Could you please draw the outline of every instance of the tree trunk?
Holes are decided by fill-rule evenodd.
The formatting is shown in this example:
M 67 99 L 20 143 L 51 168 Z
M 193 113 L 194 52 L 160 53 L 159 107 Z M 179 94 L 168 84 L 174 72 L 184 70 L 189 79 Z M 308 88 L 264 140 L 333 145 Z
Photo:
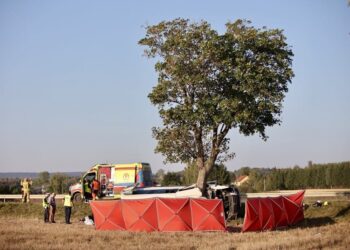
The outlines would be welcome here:
M 205 167 L 203 167 L 199 169 L 198 173 L 197 184 L 196 182 L 197 187 L 201 190 L 202 194 L 202 196 L 207 196 L 206 184 L 207 180 L 207 175 Z
M 218 155 L 219 151 L 218 149 L 222 141 L 222 140 L 227 133 L 227 129 L 220 134 L 220 138 L 218 138 L 217 133 L 217 128 L 214 128 L 213 133 L 214 138 L 213 139 L 211 152 L 209 158 L 205 161 L 204 153 L 204 149 L 202 141 L 202 131 L 200 127 L 198 130 L 197 128 L 195 132 L 196 138 L 196 143 L 197 147 L 198 155 L 196 162 L 198 170 L 198 177 L 196 185 L 201 190 L 202 194 L 202 196 L 206 197 L 208 196 L 207 189 L 207 177 L 210 171 L 213 167 Z
M 197 184 L 196 182 L 197 187 L 201 190 L 203 196 L 206 197 L 208 196 L 207 189 L 207 179 L 208 175 L 214 164 L 215 163 L 211 160 L 208 160 L 205 164 L 201 165 L 199 163 L 201 162 L 197 161 L 198 173 Z

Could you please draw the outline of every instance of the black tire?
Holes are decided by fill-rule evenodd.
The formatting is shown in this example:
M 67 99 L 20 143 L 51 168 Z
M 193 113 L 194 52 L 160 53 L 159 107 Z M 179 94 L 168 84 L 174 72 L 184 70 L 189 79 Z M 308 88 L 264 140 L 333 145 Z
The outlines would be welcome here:
M 73 196 L 73 201 L 76 202 L 82 202 L 82 198 L 80 193 L 75 193 Z

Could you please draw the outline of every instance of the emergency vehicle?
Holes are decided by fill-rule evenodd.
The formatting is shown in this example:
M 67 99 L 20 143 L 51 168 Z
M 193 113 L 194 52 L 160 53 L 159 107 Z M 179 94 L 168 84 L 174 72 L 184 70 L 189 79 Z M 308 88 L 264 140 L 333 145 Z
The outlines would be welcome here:
M 143 187 L 149 187 L 153 185 L 152 178 L 152 174 L 150 164 L 146 163 L 131 163 L 129 164 L 99 164 L 95 165 L 88 171 L 83 175 L 79 183 L 70 186 L 69 190 L 73 197 L 74 201 L 80 201 L 83 199 L 91 199 L 90 195 L 83 186 L 85 185 L 91 187 L 90 185 L 96 177 L 100 184 L 98 195 L 98 198 L 101 199 L 105 198 L 116 199 L 120 198 L 121 191 L 128 187 L 132 186 Z

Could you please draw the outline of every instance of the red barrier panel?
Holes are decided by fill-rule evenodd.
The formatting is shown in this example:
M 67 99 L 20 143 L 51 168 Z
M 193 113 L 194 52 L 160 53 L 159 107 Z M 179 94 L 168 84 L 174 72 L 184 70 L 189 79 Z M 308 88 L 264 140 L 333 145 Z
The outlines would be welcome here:
M 149 232 L 154 231 L 225 231 L 225 222 L 222 200 L 193 199 L 189 198 L 181 198 L 177 199 L 167 198 L 154 198 L 152 199 L 128 200 L 98 201 L 92 201 L 90 204 L 94 217 L 95 225 L 96 230 L 117 230 L 140 231 L 145 231 Z
M 191 217 L 191 209 L 189 205 L 188 199 L 157 199 L 156 204 L 157 202 L 158 226 L 158 231 L 191 231 L 192 226 Z
M 216 199 L 217 200 L 195 199 L 190 200 L 192 219 L 192 227 L 193 231 L 225 231 L 225 224 L 223 206 L 222 200 Z
M 145 231 L 149 232 L 157 230 L 157 220 L 156 205 L 154 200 L 149 200 L 145 199 L 143 200 L 130 200 L 126 202 L 120 202 L 122 209 L 122 213 L 115 213 L 113 217 L 120 218 L 120 220 L 124 219 L 126 227 L 126 230 L 131 231 Z
M 245 215 L 244 222 L 242 230 L 243 232 L 250 231 L 257 231 L 270 230 L 295 224 L 300 221 L 304 219 L 303 208 L 302 203 L 305 191 L 301 191 L 295 194 L 287 196 L 260 198 L 248 198 L 246 204 L 245 211 Z
M 124 219 L 119 216 L 115 216 L 118 214 L 121 214 L 121 204 L 113 201 L 104 201 L 106 202 L 101 203 L 97 206 L 94 205 L 94 202 L 90 203 L 91 204 L 91 208 L 94 216 L 94 221 L 96 229 L 103 230 L 110 230 L 115 229 L 120 230 L 124 230 L 126 229 Z

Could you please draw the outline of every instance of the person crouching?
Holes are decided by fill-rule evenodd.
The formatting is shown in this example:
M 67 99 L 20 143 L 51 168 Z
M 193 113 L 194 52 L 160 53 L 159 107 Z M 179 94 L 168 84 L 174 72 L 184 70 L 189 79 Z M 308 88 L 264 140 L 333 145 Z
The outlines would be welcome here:
M 69 191 L 69 193 L 65 195 L 63 200 L 64 204 L 65 216 L 65 220 L 66 224 L 71 224 L 70 220 L 72 208 L 73 206 L 72 197 L 70 193 Z

